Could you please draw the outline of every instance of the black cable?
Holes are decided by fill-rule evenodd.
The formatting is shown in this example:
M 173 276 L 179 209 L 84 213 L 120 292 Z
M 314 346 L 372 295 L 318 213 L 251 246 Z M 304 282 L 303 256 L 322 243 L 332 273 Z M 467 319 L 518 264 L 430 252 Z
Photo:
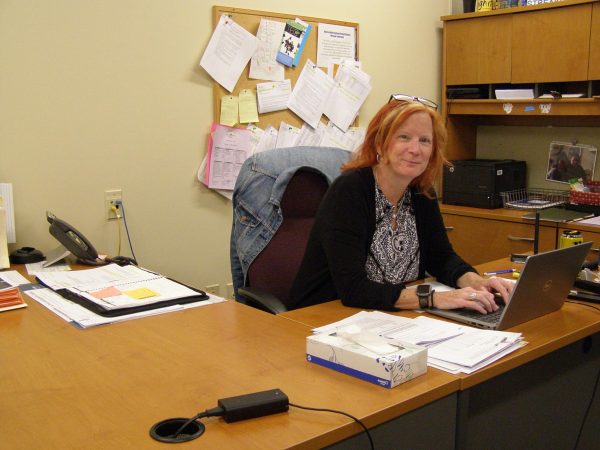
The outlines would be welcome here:
M 595 309 L 595 310 L 600 311 L 600 308 L 589 304 L 577 301 L 567 299 L 566 302 L 580 305 Z
M 574 450 L 577 450 L 582 433 L 594 400 L 598 387 L 599 382 L 600 384 L 600 369 L 597 375 L 595 384 L 592 392 L 591 397 L 583 417 L 582 421 L 577 437 L 576 442 L 575 440 Z M 594 308 L 597 309 L 599 308 Z
M 199 413 L 193 417 L 189 419 L 178 429 L 172 435 L 173 438 L 176 438 L 188 425 L 197 420 L 201 418 L 207 417 L 218 416 L 222 415 L 226 412 L 220 407 L 215 407 L 215 408 Z
M 340 414 L 348 417 L 352 419 L 360 425 L 364 430 L 368 438 L 370 445 L 371 450 L 374 450 L 374 444 L 370 433 L 368 429 L 361 420 L 349 414 L 342 411 L 324 408 L 320 408 L 308 407 L 295 404 L 290 402 L 289 405 L 297 408 L 315 411 L 328 412 Z
M 126 218 L 124 205 L 123 202 L 120 202 L 120 206 L 122 211 L 123 221 L 123 222 L 125 226 L 127 237 L 129 245 L 132 255 L 133 259 L 137 261 L 133 248 L 129 232 Z

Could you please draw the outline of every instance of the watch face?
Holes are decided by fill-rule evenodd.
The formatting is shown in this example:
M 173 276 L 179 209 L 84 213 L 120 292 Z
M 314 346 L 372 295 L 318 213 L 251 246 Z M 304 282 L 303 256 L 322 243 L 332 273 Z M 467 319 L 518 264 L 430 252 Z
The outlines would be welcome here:
M 431 286 L 428 284 L 422 284 L 417 286 L 417 295 L 429 295 L 431 291 Z

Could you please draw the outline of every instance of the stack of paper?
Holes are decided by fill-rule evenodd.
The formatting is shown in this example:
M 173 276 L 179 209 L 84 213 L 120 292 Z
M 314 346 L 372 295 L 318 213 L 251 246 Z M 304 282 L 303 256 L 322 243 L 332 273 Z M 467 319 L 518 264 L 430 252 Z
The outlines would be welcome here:
M 503 100 L 509 100 L 530 99 L 534 99 L 534 93 L 533 89 L 496 89 L 495 91 L 496 99 Z
M 28 295 L 64 319 L 82 328 L 185 309 L 224 301 L 223 298 L 210 295 L 201 301 L 185 302 L 186 297 L 191 300 L 198 296 L 198 292 L 153 272 L 134 266 L 121 267 L 114 264 L 81 271 L 40 273 L 36 277 L 49 288 L 38 288 L 26 291 Z M 182 300 L 168 305 L 111 317 L 104 317 L 85 307 L 64 297 L 63 289 L 99 306 L 108 311 L 162 302 L 166 300 Z
M 377 311 L 370 312 L 362 311 L 346 319 L 321 327 L 313 329 L 313 333 L 331 333 L 343 327 L 353 324 L 357 325 L 363 330 L 376 334 L 393 342 L 405 342 L 428 347 L 428 365 L 452 373 L 471 373 L 522 347 L 527 343 L 522 340 L 521 333 L 506 332 L 478 329 L 464 325 L 451 323 L 422 316 L 415 319 L 410 319 Z
M 69 301 L 57 293 L 47 288 L 40 288 L 26 291 L 29 296 L 56 314 L 60 317 L 78 328 L 88 328 L 100 325 L 130 320 L 155 315 L 197 307 L 225 301 L 225 299 L 208 293 L 209 299 L 208 300 L 179 305 L 173 305 L 115 317 L 103 317 L 75 303 Z

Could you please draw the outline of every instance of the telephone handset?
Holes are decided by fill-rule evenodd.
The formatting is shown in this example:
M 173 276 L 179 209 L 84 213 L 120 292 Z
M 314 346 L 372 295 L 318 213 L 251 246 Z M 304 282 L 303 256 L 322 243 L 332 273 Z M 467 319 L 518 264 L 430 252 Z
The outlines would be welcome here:
M 122 256 L 107 257 L 103 260 L 98 257 L 98 253 L 88 239 L 81 233 L 68 223 L 58 218 L 52 213 L 47 210 L 47 219 L 50 224 L 49 230 L 51 235 L 55 237 L 65 248 L 78 258 L 80 263 L 88 265 L 103 265 L 111 263 L 115 263 L 121 266 L 132 264 L 137 265 L 137 261 L 133 258 Z
M 47 219 L 50 224 L 49 233 L 55 238 L 68 250 L 79 259 L 82 264 L 93 265 L 103 265 L 107 262 L 98 259 L 98 253 L 88 239 L 71 225 L 60 219 L 47 210 Z

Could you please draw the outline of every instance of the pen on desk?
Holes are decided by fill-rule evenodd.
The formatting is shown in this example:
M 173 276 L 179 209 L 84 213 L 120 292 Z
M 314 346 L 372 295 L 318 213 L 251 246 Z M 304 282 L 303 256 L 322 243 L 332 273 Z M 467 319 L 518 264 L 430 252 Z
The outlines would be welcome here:
M 485 277 L 486 276 L 490 276 L 502 274 L 511 273 L 515 272 L 515 269 L 504 269 L 500 270 L 487 272 L 484 272 Z

